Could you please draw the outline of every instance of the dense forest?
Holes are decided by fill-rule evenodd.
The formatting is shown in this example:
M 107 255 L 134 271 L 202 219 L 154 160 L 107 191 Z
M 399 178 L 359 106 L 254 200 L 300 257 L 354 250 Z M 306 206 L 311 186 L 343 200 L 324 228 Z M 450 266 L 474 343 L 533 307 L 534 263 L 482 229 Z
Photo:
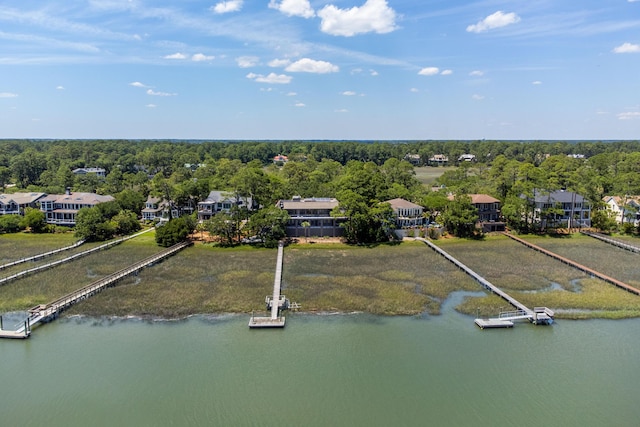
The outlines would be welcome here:
M 223 141 L 94 140 L 0 140 L 0 187 L 3 192 L 34 191 L 58 194 L 69 188 L 75 191 L 114 195 L 123 210 L 139 212 L 148 195 L 161 196 L 181 206 L 195 206 L 212 190 L 221 190 L 252 199 L 263 207 L 273 206 L 277 200 L 298 195 L 305 197 L 337 197 L 343 211 L 372 229 L 387 226 L 389 211 L 380 208 L 380 202 L 398 197 L 408 199 L 425 207 L 432 220 L 436 220 L 438 215 L 464 217 L 469 212 L 455 212 L 455 204 L 446 200 L 446 194 L 487 193 L 501 200 L 505 217 L 513 227 L 526 227 L 520 220 L 527 208 L 521 196 L 531 194 L 534 189 L 576 191 L 589 199 L 594 207 L 598 207 L 605 195 L 640 194 L 640 141 L 413 141 L 381 142 L 343 141 Z M 428 164 L 433 155 L 445 155 L 456 168 L 448 168 L 436 182 L 444 191 L 433 192 L 418 181 L 414 168 Z M 78 167 L 97 167 L 106 169 L 106 178 L 102 179 L 92 174 L 77 176 L 71 172 Z M 379 239 L 379 233 L 371 231 L 360 236 L 365 240 Z M 273 163 L 273 157 L 280 154 L 288 156 L 288 163 Z M 464 154 L 474 154 L 474 162 L 456 161 Z

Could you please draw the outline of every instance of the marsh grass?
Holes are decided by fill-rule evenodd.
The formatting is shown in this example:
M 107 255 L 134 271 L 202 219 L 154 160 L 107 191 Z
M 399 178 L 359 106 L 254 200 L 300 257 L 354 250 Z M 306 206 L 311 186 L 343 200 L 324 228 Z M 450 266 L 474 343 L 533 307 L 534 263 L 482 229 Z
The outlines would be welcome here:
M 23 233 L 0 234 L 0 265 L 15 261 L 42 253 L 74 244 L 78 239 L 74 237 L 73 233 L 47 234 L 37 234 Z

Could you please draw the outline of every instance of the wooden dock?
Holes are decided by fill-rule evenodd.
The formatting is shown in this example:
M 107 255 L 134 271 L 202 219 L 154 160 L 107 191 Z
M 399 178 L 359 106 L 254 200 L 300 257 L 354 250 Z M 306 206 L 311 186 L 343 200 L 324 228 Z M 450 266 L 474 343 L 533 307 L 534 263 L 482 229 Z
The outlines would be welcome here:
M 640 253 L 640 249 L 639 247 L 622 242 L 600 233 L 597 233 L 584 230 L 581 230 L 580 233 L 597 239 L 604 242 L 612 245 L 635 253 Z
M 593 277 L 596 277 L 606 282 L 614 285 L 629 292 L 640 295 L 640 290 L 614 278 L 611 277 L 569 259 L 561 256 L 518 237 L 504 231 L 504 235 L 526 246 L 575 268 Z
M 285 326 L 285 317 L 281 315 L 281 310 L 286 309 L 288 304 L 286 298 L 281 293 L 282 270 L 283 264 L 284 243 L 280 242 L 278 248 L 275 275 L 273 290 L 271 299 L 266 298 L 267 307 L 270 308 L 270 317 L 257 317 L 252 314 L 248 326 L 251 328 L 281 328 Z
M 190 240 L 175 245 L 117 272 L 96 281 L 86 286 L 53 301 L 47 304 L 39 305 L 34 307 L 29 310 L 27 319 L 14 330 L 8 330 L 0 329 L 0 338 L 26 338 L 30 336 L 32 327 L 38 324 L 55 318 L 68 307 L 101 291 L 108 287 L 112 286 L 124 278 L 158 262 L 168 257 L 193 244 Z
M 514 320 L 525 319 L 535 324 L 549 324 L 553 322 L 554 312 L 546 307 L 536 307 L 532 310 L 478 274 L 445 251 L 427 239 L 417 238 L 416 239 L 426 244 L 466 273 L 479 283 L 486 289 L 499 296 L 511 305 L 516 308 L 517 311 L 505 312 L 509 314 L 501 313 L 499 318 L 487 319 L 476 319 L 476 324 L 482 328 L 495 327 L 509 327 L 508 323 Z

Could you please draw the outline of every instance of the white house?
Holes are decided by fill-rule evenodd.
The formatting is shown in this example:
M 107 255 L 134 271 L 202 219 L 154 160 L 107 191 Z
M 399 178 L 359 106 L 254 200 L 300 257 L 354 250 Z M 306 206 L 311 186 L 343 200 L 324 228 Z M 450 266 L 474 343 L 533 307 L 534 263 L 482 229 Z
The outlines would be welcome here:
M 336 198 L 302 198 L 299 196 L 295 196 L 290 200 L 281 200 L 275 205 L 288 212 L 290 219 L 286 226 L 286 235 L 292 237 L 310 236 L 321 237 L 338 237 L 344 235 L 344 229 L 339 225 L 346 220 L 346 217 L 333 217 L 330 212 L 340 204 Z M 309 223 L 307 227 L 302 226 L 305 223 Z
M 630 222 L 637 226 L 640 224 L 640 196 L 628 196 L 624 197 L 614 196 L 605 196 L 603 199 L 606 205 L 607 209 L 613 212 L 618 223 Z
M 75 175 L 81 175 L 94 174 L 98 177 L 101 178 L 105 178 L 106 176 L 106 170 L 102 168 L 92 167 L 87 167 L 83 168 L 78 168 L 73 170 L 72 173 Z
M 401 198 L 394 198 L 385 202 L 390 204 L 394 212 L 396 225 L 397 228 L 407 228 L 422 227 L 425 223 L 425 219 L 423 215 L 425 209 L 421 206 Z
M 204 201 L 198 203 L 198 220 L 202 221 L 211 219 L 211 217 L 220 212 L 229 212 L 233 206 L 241 207 L 245 207 L 248 209 L 252 209 L 253 207 L 251 198 L 240 198 L 238 199 L 229 192 L 219 191 L 211 191 L 208 196 Z
M 0 194 L 0 215 L 11 214 L 24 214 L 24 210 L 28 207 L 37 208 L 37 202 L 47 195 L 44 193 L 14 193 L 12 194 Z
M 591 227 L 591 208 L 587 199 L 577 193 L 568 191 L 561 190 L 549 192 L 544 192 L 539 190 L 535 190 L 533 199 L 529 200 L 535 204 L 534 211 L 534 221 L 541 222 L 544 227 L 551 220 L 557 225 L 571 228 L 580 227 Z M 544 213 L 552 208 L 557 208 L 562 211 L 562 214 L 555 214 L 552 218 L 548 218 Z
M 68 189 L 64 195 L 48 195 L 40 200 L 40 210 L 45 213 L 47 223 L 68 226 L 74 226 L 76 223 L 76 215 L 80 209 L 93 207 L 97 204 L 116 200 L 111 195 L 100 195 L 93 193 L 87 193 L 79 192 L 73 193 Z

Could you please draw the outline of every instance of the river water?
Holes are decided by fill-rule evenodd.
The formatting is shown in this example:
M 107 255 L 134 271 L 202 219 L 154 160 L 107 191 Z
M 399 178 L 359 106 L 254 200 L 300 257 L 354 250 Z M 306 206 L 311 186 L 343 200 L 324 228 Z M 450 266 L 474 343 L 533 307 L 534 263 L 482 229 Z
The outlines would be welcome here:
M 445 307 L 444 315 L 431 317 L 379 317 L 362 314 L 309 315 L 290 313 L 284 330 L 249 330 L 248 316 L 196 317 L 181 321 L 102 320 L 81 318 L 60 319 L 35 329 L 29 340 L 0 340 L 2 394 L 0 398 L 0 426 L 636 426 L 640 425 L 640 320 L 604 321 L 559 321 L 551 326 L 536 326 L 524 323 L 507 330 L 479 330 L 471 319 Z

